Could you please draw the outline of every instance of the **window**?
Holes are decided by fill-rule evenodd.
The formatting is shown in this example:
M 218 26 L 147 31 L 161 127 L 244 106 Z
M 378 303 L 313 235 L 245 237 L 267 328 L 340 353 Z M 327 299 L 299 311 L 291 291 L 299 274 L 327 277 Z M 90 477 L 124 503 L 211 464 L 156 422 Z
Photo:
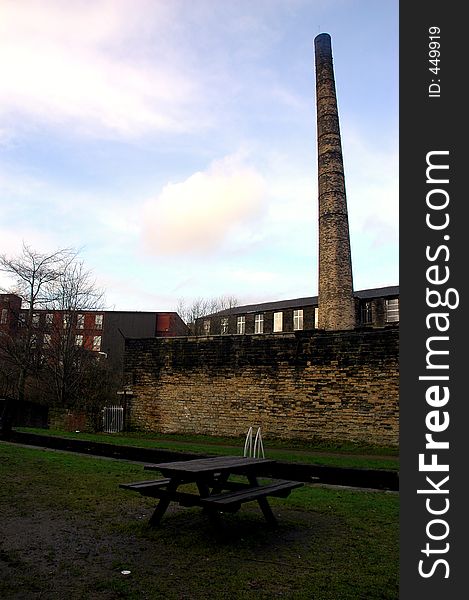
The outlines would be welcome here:
M 45 321 L 47 325 L 49 325 L 53 323 L 53 313 L 47 313 L 45 317 Z
M 396 299 L 386 299 L 386 322 L 399 322 L 399 299 L 395 298 Z
M 83 335 L 78 334 L 75 338 L 75 342 L 76 346 L 83 346 Z M 97 336 L 95 337 L 99 337 L 101 336 Z
M 19 315 L 19 324 L 20 326 L 24 326 L 26 322 L 26 314 L 23 312 L 22 311 Z
M 77 317 L 77 329 L 83 329 L 84 327 L 85 315 L 83 314 L 78 314 Z
M 1 316 L 0 321 L 1 324 L 5 324 L 7 323 L 8 309 L 4 308 L 3 308 L 1 312 Z
M 102 329 L 103 327 L 103 315 L 101 314 L 99 314 L 95 316 L 95 328 L 98 329 Z
M 51 344 L 51 334 L 46 333 L 43 337 L 43 345 L 49 347 Z
M 33 313 L 32 318 L 32 325 L 34 326 L 38 326 L 40 321 L 40 314 L 38 313 Z
M 315 307 L 314 310 L 314 325 L 315 329 L 318 329 L 318 325 L 319 311 L 318 307 Z
M 258 314 L 256 315 L 255 316 L 255 325 L 254 332 L 255 334 L 259 334 L 263 333 L 264 315 L 262 314 Z
M 66 315 L 63 315 L 63 328 L 66 330 L 69 324 L 70 319 L 68 314 L 64 314 Z
M 293 329 L 296 330 L 302 330 L 303 328 L 303 309 L 298 309 L 300 310 L 294 310 L 293 313 Z
M 210 333 L 210 319 L 207 319 L 203 321 L 203 334 L 205 335 L 209 335 Z
M 367 324 L 371 324 L 372 322 L 372 305 L 371 301 L 366 301 L 361 304 L 361 323 L 365 325 Z
M 92 350 L 95 351 L 100 351 L 101 347 L 101 336 L 95 336 L 93 337 L 93 341 Z
M 237 319 L 237 334 L 245 334 L 245 316 L 239 316 Z
M 229 322 L 228 317 L 225 317 L 221 318 L 221 334 L 224 335 L 228 334 L 228 330 Z
M 283 312 L 278 312 L 274 313 L 274 318 L 273 331 L 276 332 L 281 332 L 283 329 Z

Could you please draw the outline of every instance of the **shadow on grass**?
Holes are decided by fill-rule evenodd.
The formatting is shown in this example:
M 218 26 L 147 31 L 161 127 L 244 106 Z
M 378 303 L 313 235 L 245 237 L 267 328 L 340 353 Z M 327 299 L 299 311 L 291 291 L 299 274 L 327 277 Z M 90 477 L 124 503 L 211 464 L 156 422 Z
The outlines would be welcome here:
M 156 549 L 169 579 L 177 575 L 177 588 L 181 594 L 178 598 L 201 598 L 210 590 L 213 598 L 247 598 L 253 593 L 260 598 L 313 598 L 319 600 L 374 599 L 394 599 L 398 597 L 396 577 L 393 572 L 388 573 L 375 563 L 380 550 L 368 548 L 344 520 L 336 515 L 276 507 L 274 511 L 279 521 L 277 526 L 267 525 L 259 509 L 248 507 L 235 514 L 223 514 L 216 526 L 200 510 L 175 507 L 157 527 L 150 527 L 147 522 L 133 522 L 126 526 L 130 546 L 144 540 Z M 174 591 L 167 588 L 166 593 L 171 595 Z M 184 596 L 183 589 L 191 591 Z
M 147 524 L 157 502 L 117 488 L 121 481 L 137 480 L 142 470 L 138 465 L 1 444 L 0 476 L 6 483 L 0 490 L 0 598 L 24 600 L 43 598 L 50 600 L 133 600 L 158 599 L 173 600 L 277 598 L 327 600 L 395 600 L 398 596 L 398 497 L 379 493 L 323 490 L 305 486 L 294 491 L 287 500 L 272 499 L 271 506 L 278 520 L 278 527 L 268 526 L 256 502 L 244 505 L 237 514 L 222 514 L 216 527 L 199 508 L 188 509 L 171 504 L 160 525 L 153 529 Z

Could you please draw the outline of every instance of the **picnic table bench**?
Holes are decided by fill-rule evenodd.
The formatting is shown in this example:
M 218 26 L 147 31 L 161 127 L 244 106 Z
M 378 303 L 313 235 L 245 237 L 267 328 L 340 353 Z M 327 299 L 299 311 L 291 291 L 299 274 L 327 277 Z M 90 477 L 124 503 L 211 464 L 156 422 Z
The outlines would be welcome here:
M 257 501 L 268 523 L 276 523 L 276 519 L 267 500 L 268 496 L 287 497 L 293 489 L 302 486 L 302 482 L 286 480 L 272 480 L 268 483 L 259 483 L 258 477 L 265 472 L 265 468 L 272 465 L 273 460 L 238 457 L 213 457 L 213 458 L 146 465 L 145 470 L 157 470 L 168 477 L 162 479 L 141 481 L 132 483 L 120 484 L 121 488 L 137 492 L 144 496 L 159 498 L 159 502 L 150 520 L 150 524 L 154 525 L 160 522 L 170 502 L 177 502 L 183 506 L 200 506 L 213 518 L 218 512 L 236 512 L 244 502 Z M 189 483 L 195 483 L 199 494 L 178 490 L 179 486 Z M 228 480 L 232 474 L 244 476 L 248 482 Z
M 210 495 L 206 498 L 202 498 L 200 502 L 202 506 L 217 508 L 222 511 L 236 512 L 240 507 L 242 503 L 256 500 L 260 500 L 268 496 L 287 497 L 290 493 L 292 489 L 302 486 L 302 482 L 291 481 L 287 480 L 277 480 L 269 484 L 264 484 L 253 487 L 248 487 L 232 492 L 229 491 L 224 493 Z

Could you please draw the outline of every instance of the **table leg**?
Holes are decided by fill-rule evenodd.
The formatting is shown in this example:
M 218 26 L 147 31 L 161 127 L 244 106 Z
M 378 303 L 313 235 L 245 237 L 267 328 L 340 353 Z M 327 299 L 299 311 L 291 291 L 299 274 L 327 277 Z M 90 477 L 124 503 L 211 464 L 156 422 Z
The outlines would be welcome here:
M 273 513 L 271 508 L 266 497 L 262 498 L 258 498 L 258 503 L 260 507 L 267 522 L 271 524 L 277 524 L 277 520 Z
M 277 520 L 273 513 L 269 503 L 266 497 L 258 498 L 257 501 L 267 522 L 273 525 L 277 524 Z M 247 477 L 249 482 L 253 487 L 257 487 L 259 484 L 255 475 L 249 474 Z
M 197 487 L 201 498 L 202 498 L 206 497 L 210 495 L 210 488 L 207 482 L 202 480 L 196 482 Z
M 208 507 L 204 507 L 202 510 L 203 513 L 206 514 L 210 521 L 214 524 L 219 524 L 219 515 L 216 509 L 212 509 Z M 205 481 L 197 481 L 196 483 L 201 499 L 210 495 L 210 489 L 209 484 Z M 213 494 L 213 488 L 212 491 Z
M 167 493 L 159 501 L 148 523 L 152 526 L 158 525 L 167 509 L 171 500 L 171 494 L 176 491 L 180 483 L 181 482 L 173 477 L 169 483 L 166 489 Z

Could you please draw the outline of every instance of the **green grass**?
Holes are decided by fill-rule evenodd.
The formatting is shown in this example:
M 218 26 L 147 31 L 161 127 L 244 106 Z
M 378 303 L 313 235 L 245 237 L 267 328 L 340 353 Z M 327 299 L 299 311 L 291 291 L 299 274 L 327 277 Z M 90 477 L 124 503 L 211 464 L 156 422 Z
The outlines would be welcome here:
M 220 528 L 214 529 L 200 509 L 187 509 L 172 505 L 159 527 L 151 529 L 147 523 L 155 501 L 117 487 L 119 483 L 149 478 L 140 465 L 56 451 L 26 448 L 0 442 L 0 512 L 3 516 L 3 531 L 0 537 L 0 597 L 103 600 L 121 598 L 132 600 L 164 598 L 169 600 L 273 598 L 328 600 L 393 600 L 398 598 L 398 531 L 399 499 L 397 494 L 318 488 L 306 485 L 292 492 L 288 499 L 272 499 L 271 504 L 279 519 L 279 527 L 267 526 L 256 503 L 246 504 L 236 515 L 223 515 Z M 132 571 L 127 577 L 121 574 L 123 568 Z
M 266 456 L 277 460 L 336 466 L 399 470 L 398 449 L 394 448 L 355 444 L 348 442 L 338 443 L 287 441 L 266 439 L 264 443 Z M 157 448 L 205 454 L 233 454 L 242 452 L 245 439 L 202 436 L 196 435 L 163 434 L 152 433 L 98 434 L 82 432 L 77 433 L 63 431 L 26 428 L 18 428 L 18 430 L 43 435 L 50 435 L 90 441 L 147 448 Z

